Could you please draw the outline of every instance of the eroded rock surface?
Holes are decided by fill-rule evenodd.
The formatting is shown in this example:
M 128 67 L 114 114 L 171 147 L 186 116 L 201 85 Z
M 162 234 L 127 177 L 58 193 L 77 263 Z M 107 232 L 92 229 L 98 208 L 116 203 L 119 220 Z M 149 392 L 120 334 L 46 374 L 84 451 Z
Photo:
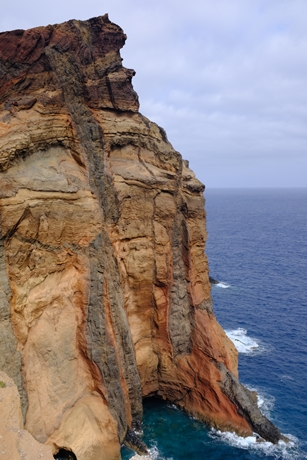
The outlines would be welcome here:
M 20 398 L 17 387 L 11 378 L 7 376 L 4 372 L 0 371 L 0 412 L 1 416 L 0 421 L 0 455 L 2 460 L 22 460 L 26 458 L 32 459 L 53 460 L 51 448 L 36 441 L 30 433 L 24 429 L 23 419 L 21 409 Z
M 0 329 L 0 365 L 17 383 L 22 400 L 26 427 L 38 441 L 51 445 L 54 454 L 60 449 L 71 450 L 79 460 L 115 459 L 120 457 L 120 443 L 126 439 L 129 444 L 142 423 L 142 398 L 155 395 L 171 401 L 211 425 L 249 435 L 254 428 L 249 418 L 225 389 L 225 369 L 237 378 L 237 351 L 215 319 L 212 309 L 207 260 L 204 251 L 206 239 L 203 186 L 168 141 L 164 130 L 140 114 L 138 100 L 131 83 L 134 71 L 123 68 L 119 52 L 126 38 L 122 30 L 104 16 L 81 22 L 73 20 L 63 24 L 0 34 L 0 201 L 1 218 L 0 271 Z M 146 447 L 135 440 L 135 450 L 146 454 Z

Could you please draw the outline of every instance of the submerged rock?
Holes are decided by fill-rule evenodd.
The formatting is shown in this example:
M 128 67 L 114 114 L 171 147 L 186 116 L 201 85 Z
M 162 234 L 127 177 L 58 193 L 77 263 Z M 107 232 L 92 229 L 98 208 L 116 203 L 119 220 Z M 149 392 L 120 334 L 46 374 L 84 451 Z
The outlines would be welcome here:
M 138 99 L 131 82 L 135 71 L 123 68 L 119 51 L 127 39 L 121 28 L 110 22 L 107 15 L 85 21 L 72 20 L 64 24 L 0 33 L 0 243 L 0 367 L 14 379 L 20 392 L 27 428 L 37 440 L 51 446 L 54 454 L 62 450 L 72 452 L 79 460 L 116 459 L 120 457 L 120 443 L 126 440 L 130 447 L 145 453 L 146 449 L 133 433 L 140 430 L 142 421 L 142 397 L 154 395 L 169 400 L 210 425 L 245 435 L 251 434 L 255 425 L 223 383 L 225 370 L 234 376 L 233 385 L 237 385 L 237 351 L 215 319 L 212 308 L 207 258 L 204 253 L 206 238 L 203 186 L 169 142 L 163 129 L 140 114 Z M 261 435 L 270 440 L 270 431 Z
M 210 276 L 209 275 L 209 280 L 211 284 L 219 284 L 219 281 Z

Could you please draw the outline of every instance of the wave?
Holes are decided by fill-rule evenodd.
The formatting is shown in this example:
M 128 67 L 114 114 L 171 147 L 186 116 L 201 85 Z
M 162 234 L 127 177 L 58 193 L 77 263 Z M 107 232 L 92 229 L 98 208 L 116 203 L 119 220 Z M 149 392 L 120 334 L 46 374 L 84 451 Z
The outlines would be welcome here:
M 209 436 L 214 439 L 219 439 L 231 446 L 257 453 L 263 457 L 268 457 L 280 460 L 307 460 L 307 453 L 302 451 L 299 446 L 299 440 L 294 436 L 290 434 L 284 434 L 291 441 L 288 443 L 281 441 L 277 444 L 262 440 L 258 434 L 254 433 L 253 436 L 243 437 L 231 432 L 222 432 L 213 428 L 209 432 Z M 261 389 L 256 388 L 249 385 L 244 385 L 251 391 L 255 391 L 257 394 L 258 406 L 264 416 L 270 418 L 270 414 L 274 407 L 275 402 L 275 398 Z
M 216 287 L 225 289 L 231 287 L 230 285 L 223 282 L 218 282 L 212 285 L 215 287 Z
M 243 385 L 247 388 L 251 391 L 252 391 L 256 392 L 257 396 L 257 404 L 262 414 L 268 418 L 270 418 L 271 412 L 273 410 L 275 402 L 275 397 L 268 394 L 264 390 L 260 389 L 260 390 L 256 388 L 249 385 Z
M 148 455 L 140 455 L 136 454 L 131 457 L 130 456 L 130 460 L 173 460 L 173 458 L 171 457 L 166 457 L 168 458 L 161 456 L 161 455 L 156 445 L 154 445 L 154 446 L 148 449 L 149 453 Z
M 213 440 L 218 438 L 222 441 L 234 447 L 256 452 L 261 455 L 267 457 L 285 460 L 300 460 L 307 459 L 307 454 L 300 449 L 298 444 L 298 439 L 292 435 L 286 434 L 285 436 L 290 439 L 289 443 L 280 440 L 278 444 L 273 444 L 269 442 L 260 440 L 259 436 L 255 434 L 252 436 L 246 437 L 242 437 L 230 432 L 222 432 L 215 429 L 210 429 L 209 435 Z
M 252 353 L 257 349 L 259 348 L 259 343 L 256 341 L 257 340 L 246 335 L 248 331 L 242 328 L 239 328 L 235 330 L 225 330 L 225 332 L 228 337 L 234 344 L 239 353 L 243 353 L 247 354 Z
M 171 457 L 166 457 L 168 458 L 161 456 L 161 455 L 156 445 L 154 445 L 154 446 L 148 449 L 149 450 L 150 458 L 153 460 L 173 460 L 173 458 Z M 143 458 L 142 456 L 141 458 Z

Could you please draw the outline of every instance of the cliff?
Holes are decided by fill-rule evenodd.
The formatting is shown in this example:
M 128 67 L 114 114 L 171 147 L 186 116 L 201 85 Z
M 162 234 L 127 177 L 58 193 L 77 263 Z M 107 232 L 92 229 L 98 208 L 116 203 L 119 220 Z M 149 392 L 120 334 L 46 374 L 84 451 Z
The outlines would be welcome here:
M 31 435 L 28 431 L 23 429 L 24 427 L 19 395 L 17 388 L 12 379 L 7 376 L 4 372 L 0 371 L 0 407 L 1 411 L 0 428 L 0 452 L 2 460 L 23 460 L 26 458 L 30 459 L 53 460 L 53 458 L 50 447 L 39 443 Z
M 127 39 L 122 30 L 105 16 L 84 21 L 71 20 L 65 24 L 0 33 L 0 231 L 0 366 L 17 384 L 21 398 L 26 429 L 40 442 L 50 445 L 54 454 L 61 449 L 73 451 L 78 460 L 115 459 L 120 457 L 120 443 L 125 442 L 141 454 L 147 450 L 136 434 L 142 423 L 142 398 L 154 395 L 171 401 L 212 426 L 246 435 L 254 430 L 266 439 L 277 442 L 281 434 L 258 410 L 254 396 L 237 381 L 237 351 L 215 319 L 211 302 L 207 260 L 204 252 L 206 237 L 203 186 L 168 141 L 164 130 L 140 114 L 138 98 L 131 84 L 134 71 L 123 68 L 119 51 Z

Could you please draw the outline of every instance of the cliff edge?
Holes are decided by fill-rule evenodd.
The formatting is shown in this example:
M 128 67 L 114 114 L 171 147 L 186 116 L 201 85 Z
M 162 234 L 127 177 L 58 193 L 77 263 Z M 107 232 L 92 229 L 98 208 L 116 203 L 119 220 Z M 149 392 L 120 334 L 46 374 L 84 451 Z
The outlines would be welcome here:
M 119 51 L 127 39 L 121 28 L 110 22 L 106 15 L 86 21 L 72 20 L 62 24 L 26 30 L 0 33 L 0 368 L 14 380 L 20 392 L 26 429 L 40 442 L 51 446 L 54 455 L 62 448 L 75 453 L 77 460 L 120 459 L 120 443 L 125 442 L 139 453 L 146 453 L 146 447 L 136 434 L 142 423 L 142 397 L 156 396 L 169 400 L 212 426 L 246 435 L 256 431 L 267 440 L 277 442 L 281 437 L 279 432 L 258 410 L 253 394 L 237 381 L 237 351 L 216 320 L 212 309 L 207 260 L 204 251 L 206 239 L 203 186 L 168 141 L 164 130 L 140 114 L 138 99 L 131 82 L 135 71 L 123 68 Z

